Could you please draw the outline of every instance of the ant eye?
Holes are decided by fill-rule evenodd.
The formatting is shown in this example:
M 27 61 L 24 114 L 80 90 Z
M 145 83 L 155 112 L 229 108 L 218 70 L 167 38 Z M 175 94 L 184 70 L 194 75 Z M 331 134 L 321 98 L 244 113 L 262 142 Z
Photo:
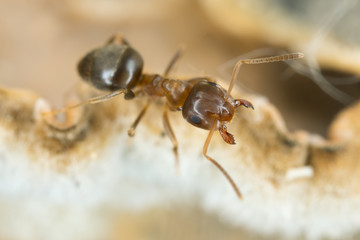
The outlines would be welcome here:
M 208 84 L 212 86 L 217 87 L 217 84 L 214 82 L 210 82 L 209 80 Z
M 201 119 L 197 116 L 196 115 L 192 115 L 190 118 L 191 121 L 195 124 L 200 124 L 201 123 Z

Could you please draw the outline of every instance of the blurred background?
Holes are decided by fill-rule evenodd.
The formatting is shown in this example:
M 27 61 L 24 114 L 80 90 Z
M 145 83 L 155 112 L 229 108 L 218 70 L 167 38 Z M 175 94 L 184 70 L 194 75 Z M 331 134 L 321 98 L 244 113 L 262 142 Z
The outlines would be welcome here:
M 226 87 L 236 60 L 243 58 L 276 55 L 285 52 L 305 52 L 305 60 L 295 62 L 290 65 L 283 63 L 246 66 L 241 69 L 237 84 L 243 91 L 264 96 L 280 110 L 290 131 L 301 129 L 326 137 L 328 127 L 334 117 L 340 110 L 359 99 L 360 85 L 358 76 L 360 72 L 360 35 L 358 31 L 360 4 L 353 0 L 342 1 L 332 0 L 301 1 L 287 0 L 121 0 L 62 0 L 1 0 L 0 5 L 0 83 L 2 87 L 29 88 L 59 107 L 64 104 L 64 97 L 68 91 L 74 91 L 80 80 L 76 70 L 77 61 L 90 50 L 101 45 L 114 33 L 121 33 L 144 58 L 146 72 L 162 73 L 173 55 L 180 45 L 186 45 L 185 54 L 177 64 L 172 76 L 192 77 L 205 75 L 220 79 Z M 119 225 L 111 234 L 111 239 L 268 239 L 274 238 L 224 224 L 215 216 L 210 216 L 195 207 L 185 212 L 172 208 L 165 210 L 150 210 L 139 217 L 135 214 L 123 217 L 118 221 Z
M 88 51 L 103 44 L 114 33 L 122 33 L 134 47 L 143 55 L 146 72 L 161 73 L 174 53 L 181 44 L 186 46 L 185 54 L 177 64 L 174 76 L 193 76 L 204 75 L 219 77 L 228 83 L 235 60 L 244 57 L 252 57 L 278 54 L 284 51 L 296 52 L 301 51 L 306 53 L 306 60 L 297 64 L 295 71 L 284 64 L 271 64 L 245 67 L 241 71 L 237 84 L 247 91 L 265 96 L 280 109 L 290 130 L 303 129 L 326 136 L 327 127 L 334 116 L 341 108 L 353 102 L 359 96 L 359 82 L 357 76 L 360 72 L 357 63 L 359 59 L 359 34 L 356 30 L 359 7 L 356 1 L 306 1 L 276 0 L 266 1 L 228 0 L 224 1 L 208 0 L 150 0 L 109 0 L 105 1 L 87 0 L 68 1 L 40 0 L 31 1 L 21 0 L 10 1 L 4 0 L 0 4 L 0 79 L 3 86 L 31 89 L 58 106 L 62 105 L 65 92 L 71 91 L 79 80 L 75 68 L 78 60 Z M 320 74 L 325 74 L 326 80 Z M 245 54 L 257 50 L 249 55 Z

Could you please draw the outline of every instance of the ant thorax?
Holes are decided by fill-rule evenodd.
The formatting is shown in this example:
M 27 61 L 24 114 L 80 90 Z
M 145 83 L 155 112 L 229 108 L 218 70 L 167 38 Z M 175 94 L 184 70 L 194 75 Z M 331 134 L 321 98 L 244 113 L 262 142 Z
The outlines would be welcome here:
M 138 93 L 141 95 L 164 97 L 166 98 L 166 102 L 170 110 L 174 111 L 178 111 L 182 110 L 182 108 L 192 88 L 196 82 L 191 80 L 187 81 L 167 78 L 157 74 L 143 74 L 142 78 L 139 82 L 141 85 L 141 91 Z

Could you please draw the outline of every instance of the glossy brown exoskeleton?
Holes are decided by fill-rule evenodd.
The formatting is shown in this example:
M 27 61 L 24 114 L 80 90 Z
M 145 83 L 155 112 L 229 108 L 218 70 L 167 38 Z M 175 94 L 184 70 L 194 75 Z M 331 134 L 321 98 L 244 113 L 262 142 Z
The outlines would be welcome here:
M 165 99 L 163 118 L 164 129 L 173 144 L 173 150 L 176 159 L 176 163 L 178 163 L 177 141 L 168 119 L 168 111 L 182 111 L 183 118 L 194 126 L 210 131 L 203 147 L 203 154 L 210 161 L 222 172 L 231 184 L 238 197 L 243 198 L 237 186 L 230 176 L 221 165 L 207 154 L 208 147 L 213 134 L 217 129 L 225 142 L 231 144 L 235 143 L 234 136 L 227 131 L 226 124 L 231 121 L 234 115 L 236 108 L 243 106 L 249 108 L 254 108 L 249 101 L 241 99 L 234 99 L 230 94 L 232 89 L 240 67 L 243 64 L 254 64 L 283 61 L 300 58 L 304 55 L 300 53 L 289 54 L 271 57 L 241 60 L 235 65 L 229 88 L 226 90 L 218 84 L 205 77 L 195 78 L 187 80 L 180 80 L 169 78 L 168 75 L 172 67 L 180 55 L 180 51 L 175 55 L 163 75 L 155 74 L 146 74 L 142 72 L 143 66 L 143 61 L 141 55 L 134 49 L 119 35 L 114 35 L 105 45 L 90 52 L 81 59 L 78 65 L 78 71 L 83 80 L 92 85 L 97 89 L 110 91 L 110 93 L 105 95 L 89 99 L 84 102 L 62 109 L 43 114 L 55 114 L 88 104 L 93 104 L 109 100 L 123 93 L 126 99 L 131 99 L 135 97 L 148 96 L 149 100 L 155 97 L 164 97 Z M 136 128 L 152 101 L 148 101 L 128 131 L 129 136 L 133 136 Z
M 253 108 L 252 104 L 246 100 L 238 99 L 235 100 L 231 97 L 226 98 L 227 91 L 219 85 L 213 82 L 203 80 L 193 86 L 183 106 L 182 113 L 183 117 L 190 123 L 195 126 L 203 129 L 210 130 L 213 125 L 218 129 L 225 142 L 231 144 L 235 143 L 233 136 L 227 132 L 225 124 L 233 118 L 236 108 L 242 105 L 248 108 L 249 107 Z
M 123 89 L 127 89 L 129 93 L 131 89 L 135 87 L 142 74 L 143 64 L 143 60 L 140 54 L 127 43 L 124 39 L 117 35 L 112 38 L 109 41 L 106 45 L 91 51 L 80 60 L 78 64 L 78 72 L 82 79 L 100 90 L 113 91 Z

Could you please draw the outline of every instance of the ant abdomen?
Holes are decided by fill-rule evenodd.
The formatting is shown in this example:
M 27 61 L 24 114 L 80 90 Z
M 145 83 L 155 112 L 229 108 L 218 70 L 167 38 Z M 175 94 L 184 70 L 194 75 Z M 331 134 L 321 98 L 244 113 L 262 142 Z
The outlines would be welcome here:
M 232 98 L 226 99 L 225 96 L 227 92 L 219 85 L 213 82 L 204 79 L 193 86 L 183 106 L 182 110 L 182 114 L 184 118 L 191 124 L 195 126 L 200 128 L 209 130 L 216 120 L 223 124 L 231 120 L 235 112 L 233 104 L 232 105 L 233 100 Z
M 143 60 L 140 54 L 125 42 L 110 42 L 104 46 L 93 50 L 80 60 L 78 67 L 78 71 L 83 80 L 89 83 L 98 89 L 109 91 L 114 91 L 124 89 L 132 89 L 140 78 L 142 74 L 143 64 Z

